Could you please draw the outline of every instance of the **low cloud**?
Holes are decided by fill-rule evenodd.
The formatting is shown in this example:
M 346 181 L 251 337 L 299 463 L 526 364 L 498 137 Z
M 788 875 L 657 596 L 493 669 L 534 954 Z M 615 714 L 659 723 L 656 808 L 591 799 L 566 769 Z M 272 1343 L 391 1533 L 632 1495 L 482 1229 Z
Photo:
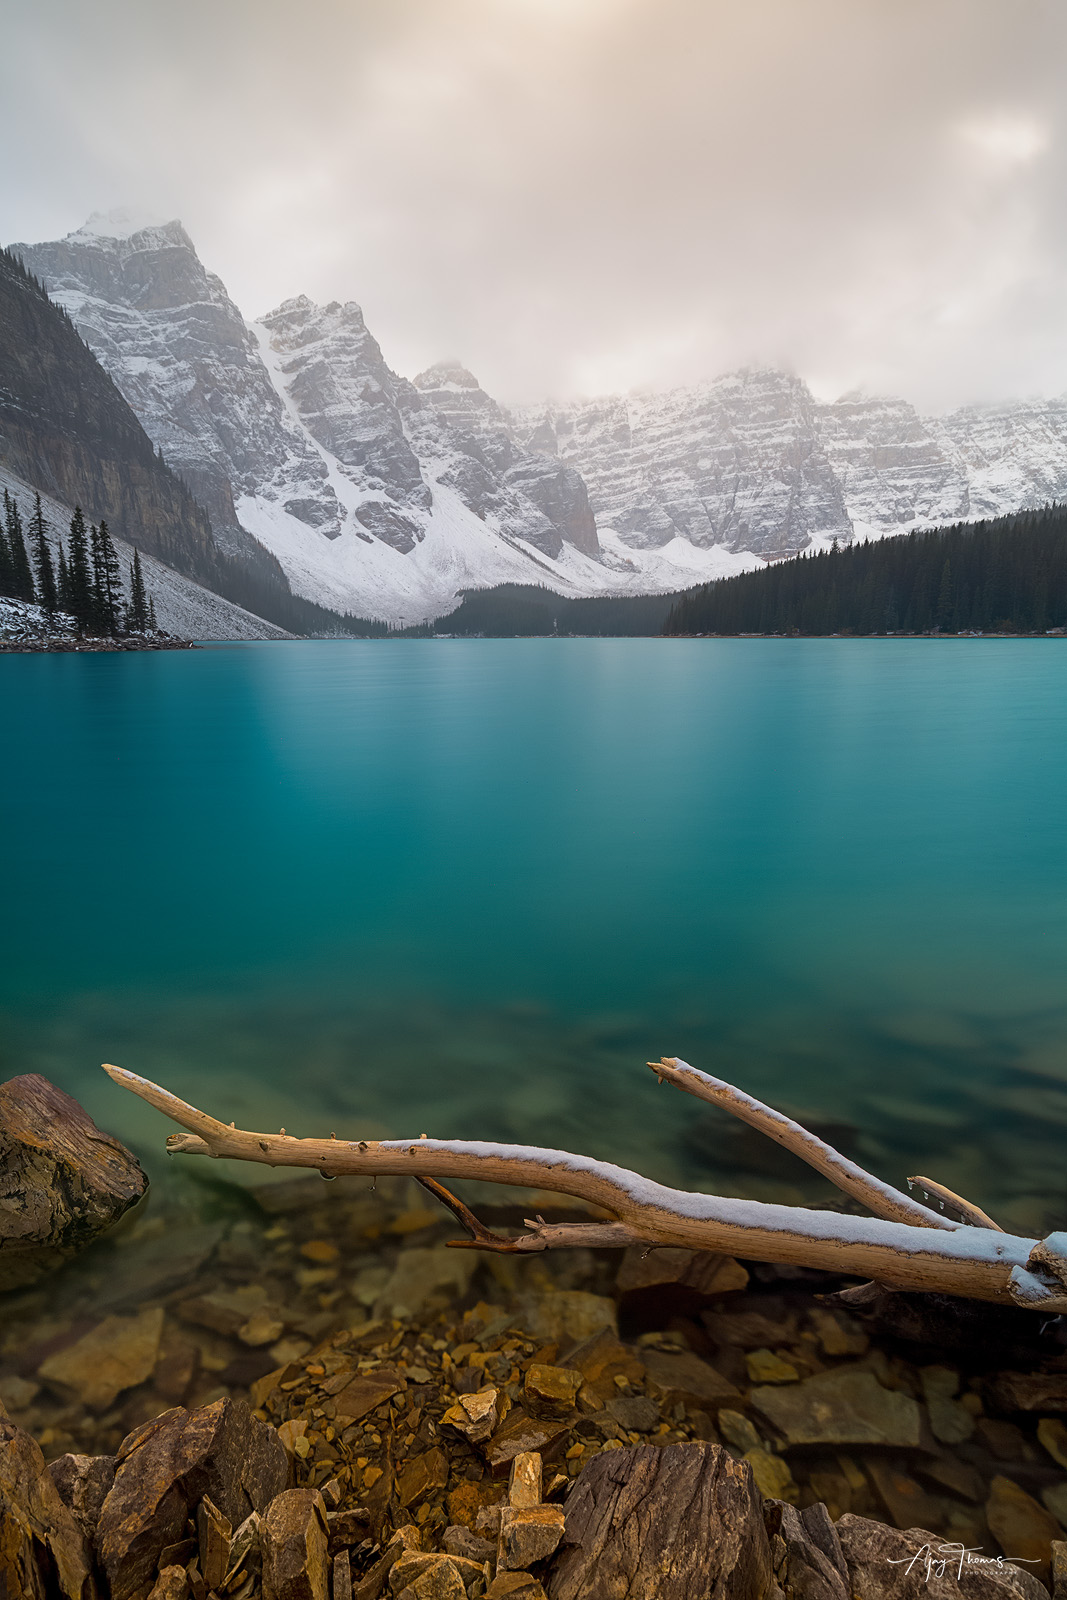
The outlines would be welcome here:
M 1067 390 L 1067 236 L 1062 99 L 1067 11 L 1043 0 L 541 0 L 235 0 L 188 0 L 179 13 L 161 0 L 38 0 L 6 18 L 0 97 L 7 147 L 22 151 L 22 167 L 3 181 L 7 237 L 42 240 L 71 231 L 90 213 L 132 201 L 183 219 L 202 254 L 250 316 L 293 294 L 359 300 L 392 365 L 410 374 L 443 355 L 458 355 L 503 399 L 689 382 L 751 360 L 791 364 L 826 394 L 858 386 L 901 392 L 929 409 L 1001 395 Z

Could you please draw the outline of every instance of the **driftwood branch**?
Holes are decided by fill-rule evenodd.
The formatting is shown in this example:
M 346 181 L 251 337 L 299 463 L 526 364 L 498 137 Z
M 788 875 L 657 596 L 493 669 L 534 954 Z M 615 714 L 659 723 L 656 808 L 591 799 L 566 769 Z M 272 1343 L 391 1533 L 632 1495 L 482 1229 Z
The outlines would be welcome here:
M 326 1177 L 390 1175 L 434 1180 L 462 1178 L 553 1191 L 589 1202 L 616 1220 L 602 1223 L 549 1225 L 536 1220 L 512 1241 L 490 1233 L 449 1193 L 447 1202 L 480 1247 L 526 1252 L 575 1245 L 674 1245 L 869 1277 L 898 1289 L 936 1291 L 982 1300 L 1019 1305 L 1048 1314 L 1067 1312 L 1067 1237 L 1054 1234 L 1041 1243 L 983 1226 L 961 1225 L 926 1211 L 902 1194 L 897 1200 L 922 1212 L 922 1220 L 856 1216 L 671 1189 L 606 1162 L 563 1151 L 475 1141 L 428 1139 L 378 1141 L 299 1138 L 241 1130 L 224 1124 L 138 1075 L 108 1064 L 107 1074 L 187 1131 L 169 1136 L 167 1151 L 317 1170 Z M 818 1155 L 819 1170 L 831 1170 L 883 1207 L 897 1194 L 783 1117 L 777 1141 Z M 672 1057 L 658 1064 L 661 1077 L 679 1073 L 692 1093 L 705 1076 Z M 731 1090 L 757 1127 L 773 1121 L 778 1115 Z M 709 1078 L 717 1093 L 730 1087 Z

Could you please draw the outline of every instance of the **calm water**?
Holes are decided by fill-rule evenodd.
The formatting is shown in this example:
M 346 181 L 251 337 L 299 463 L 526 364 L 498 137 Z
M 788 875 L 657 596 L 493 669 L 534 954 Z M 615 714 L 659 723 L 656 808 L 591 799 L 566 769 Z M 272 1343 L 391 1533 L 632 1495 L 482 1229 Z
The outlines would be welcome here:
M 4 917 L 0 993 L 3 1074 L 39 1069 L 78 1095 L 103 1124 L 154 1153 L 167 1127 L 99 1074 L 103 1058 L 155 1077 L 228 1120 L 298 1132 L 462 1134 L 571 1145 L 677 1182 L 788 1199 L 825 1191 L 710 1109 L 656 1087 L 643 1061 L 675 1052 L 817 1122 L 893 1181 L 920 1170 L 967 1191 L 1019 1228 L 1067 1221 L 1067 698 L 1067 654 L 1059 641 L 529 641 L 268 644 L 169 654 L 0 657 Z

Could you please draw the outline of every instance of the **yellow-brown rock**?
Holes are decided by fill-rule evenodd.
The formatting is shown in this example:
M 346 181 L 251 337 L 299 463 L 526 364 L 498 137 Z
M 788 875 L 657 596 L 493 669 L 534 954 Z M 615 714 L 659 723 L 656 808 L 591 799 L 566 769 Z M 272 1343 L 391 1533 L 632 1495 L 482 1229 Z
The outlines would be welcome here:
M 41 1378 L 73 1391 L 91 1410 L 107 1410 L 121 1392 L 145 1381 L 151 1376 L 158 1358 L 164 1315 L 162 1307 L 143 1311 L 134 1317 L 108 1316 L 75 1343 L 47 1358 L 38 1369 Z
M 11 1600 L 95 1600 L 96 1591 L 91 1574 L 88 1543 L 45 1468 L 42 1452 L 36 1442 L 8 1419 L 0 1407 L 0 1597 Z
M 988 1525 L 1004 1555 L 1020 1558 L 1035 1564 L 1028 1567 L 1043 1583 L 1047 1583 L 1050 1568 L 1052 1540 L 1060 1540 L 1062 1531 L 1055 1517 L 1018 1485 L 1002 1475 L 993 1477 L 985 1509 Z
M 532 1363 L 526 1371 L 524 1385 L 524 1399 L 526 1407 L 533 1416 L 560 1417 L 568 1415 L 574 1408 L 578 1391 L 583 1382 L 583 1374 L 573 1369 Z
M 501 1512 L 497 1562 L 497 1572 L 526 1568 L 553 1555 L 563 1535 L 565 1520 L 563 1509 L 550 1504 L 522 1508 L 506 1507 Z
M 328 1600 L 328 1541 L 326 1512 L 322 1498 L 313 1488 L 300 1488 L 284 1491 L 274 1499 L 263 1517 L 262 1528 L 263 1565 L 262 1572 L 263 1600 Z

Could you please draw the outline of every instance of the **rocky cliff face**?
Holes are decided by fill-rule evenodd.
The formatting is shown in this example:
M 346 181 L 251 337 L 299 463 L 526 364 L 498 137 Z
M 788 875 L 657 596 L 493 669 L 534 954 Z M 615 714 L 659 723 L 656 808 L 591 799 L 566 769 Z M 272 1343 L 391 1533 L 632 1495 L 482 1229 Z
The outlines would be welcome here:
M 857 532 L 891 532 L 909 525 L 956 521 L 971 514 L 968 475 L 952 446 L 905 401 L 849 394 L 833 404 L 817 408 L 816 429 L 840 487 L 842 499 Z
M 15 248 L 67 312 L 126 396 L 151 437 L 209 507 L 220 544 L 235 551 L 265 548 L 277 558 L 297 593 L 343 610 L 412 622 L 447 609 L 462 588 L 482 583 L 548 581 L 570 593 L 637 587 L 643 574 L 628 562 L 601 567 L 596 528 L 584 485 L 573 466 L 523 448 L 508 432 L 501 412 L 468 374 L 463 380 L 474 401 L 466 417 L 452 401 L 450 377 L 421 389 L 392 373 L 355 303 L 316 306 L 304 296 L 286 302 L 257 324 L 247 326 L 218 278 L 204 268 L 181 224 L 99 216 L 62 241 Z M 676 587 L 681 574 L 672 568 L 653 587 Z
M 67 313 L 132 407 L 150 437 L 209 512 L 223 546 L 246 553 L 249 546 L 234 509 L 236 496 L 262 492 L 287 505 L 310 526 L 337 533 L 340 513 L 323 464 L 300 429 L 293 427 L 260 359 L 256 342 L 219 279 L 205 270 L 179 221 L 142 226 L 117 212 L 112 218 L 96 217 L 62 241 L 12 247 Z
M 9 253 L 0 252 L 0 464 L 21 479 L 69 505 L 80 504 L 90 520 L 106 519 L 114 533 L 174 568 L 211 585 L 219 575 L 219 553 L 208 517 L 157 454 L 152 443 L 122 395 L 80 339 L 74 327 Z
M 98 217 L 63 241 L 16 248 L 64 308 L 112 376 L 150 437 L 210 509 L 216 538 L 225 551 L 276 564 L 297 594 L 343 611 L 412 623 L 448 610 L 465 587 L 538 582 L 567 595 L 674 590 L 816 544 L 1009 511 L 1067 495 L 1067 400 L 964 410 L 937 420 L 923 418 L 905 401 L 853 395 L 820 405 L 799 377 L 771 369 L 747 370 L 684 389 L 504 411 L 458 363 L 440 363 L 408 382 L 390 369 L 357 304 L 290 299 L 256 324 L 247 325 L 218 278 L 204 268 L 181 224 Z
M 691 388 L 517 411 L 508 419 L 512 432 L 528 448 L 556 452 L 582 471 L 600 530 L 611 527 L 631 549 L 662 546 L 675 539 L 773 555 L 805 548 L 812 539 L 876 536 L 975 517 L 1003 514 L 1067 496 L 1067 398 L 959 410 L 939 419 L 924 418 L 904 400 L 850 394 L 831 404 L 817 404 L 805 385 L 791 374 L 767 370 L 744 372 Z
M 516 435 L 529 447 L 552 448 L 579 469 L 588 484 L 598 526 L 614 527 L 625 543 L 635 548 L 656 548 L 680 538 L 701 549 L 717 546 L 763 553 L 802 548 L 818 533 L 850 537 L 850 521 L 834 471 L 817 430 L 817 406 L 805 384 L 788 373 L 746 370 L 693 388 L 525 412 L 511 419 Z
M 405 554 L 424 536 L 423 515 L 432 507 L 432 493 L 423 478 L 420 462 L 406 435 L 398 395 L 404 384 L 388 369 L 377 342 L 367 330 L 360 307 L 352 302 L 319 307 L 304 296 L 286 302 L 257 325 L 260 352 L 273 375 L 276 390 L 301 426 L 333 461 L 358 494 L 345 496 L 359 525 Z M 332 537 L 341 532 L 339 524 L 321 529 Z M 291 501 L 285 509 L 299 515 L 299 508 Z M 324 457 L 318 460 L 324 476 L 328 471 Z
M 441 363 L 416 376 L 413 384 L 444 426 L 443 446 L 455 456 L 443 478 L 454 486 L 470 508 L 483 518 L 492 510 L 502 517 L 512 535 L 524 539 L 546 554 L 558 558 L 566 544 L 594 558 L 600 554 L 595 521 L 584 482 L 578 472 L 534 446 L 524 449 L 509 432 L 504 412 L 466 369 L 455 363 Z
M 944 450 L 953 457 L 968 483 L 968 515 L 985 517 L 1067 498 L 1067 395 L 1051 400 L 1034 399 L 997 406 L 961 408 L 931 425 Z

